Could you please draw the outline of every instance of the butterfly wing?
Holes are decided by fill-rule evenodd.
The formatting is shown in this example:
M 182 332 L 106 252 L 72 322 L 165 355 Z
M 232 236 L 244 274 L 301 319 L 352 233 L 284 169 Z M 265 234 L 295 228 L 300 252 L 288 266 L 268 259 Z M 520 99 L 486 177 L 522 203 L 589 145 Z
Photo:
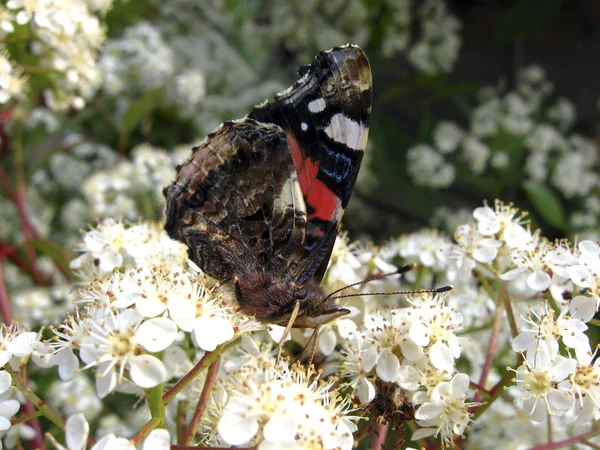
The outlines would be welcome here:
M 238 121 L 224 123 L 193 150 L 192 157 L 178 169 L 176 181 L 165 190 L 167 208 L 165 228 L 171 237 L 186 243 L 190 249 L 190 257 L 209 275 L 219 280 L 229 279 L 247 267 L 261 268 L 275 274 L 286 273 L 291 262 L 301 259 L 305 241 L 306 211 L 296 172 L 290 157 L 286 136 L 278 126 L 259 123 L 249 118 Z
M 370 68 L 366 55 L 358 46 L 347 45 L 318 53 L 313 63 L 300 71 L 302 78 L 288 89 L 277 95 L 274 101 L 264 103 L 254 108 L 247 117 L 263 123 L 271 123 L 280 127 L 285 133 L 306 208 L 307 218 L 305 241 L 300 264 L 288 273 L 301 286 L 311 277 L 318 283 L 324 274 L 335 240 L 342 215 L 346 207 L 356 180 L 367 142 L 372 98 L 372 80 Z

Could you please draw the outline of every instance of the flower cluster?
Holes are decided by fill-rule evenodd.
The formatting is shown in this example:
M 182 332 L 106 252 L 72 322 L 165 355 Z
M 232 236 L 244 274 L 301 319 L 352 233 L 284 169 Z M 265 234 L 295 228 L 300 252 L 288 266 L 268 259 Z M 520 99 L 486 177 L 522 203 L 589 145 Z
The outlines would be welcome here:
M 531 66 L 520 71 L 516 88 L 509 92 L 489 87 L 481 90 L 479 103 L 472 110 L 469 118 L 470 126 L 466 129 L 454 122 L 440 121 L 432 131 L 432 144 L 418 143 L 407 152 L 408 172 L 415 184 L 441 189 L 450 187 L 456 180 L 468 182 L 471 176 L 489 176 L 491 180 L 501 185 L 505 173 L 517 174 L 520 180 L 541 183 L 547 182 L 555 188 L 558 193 L 576 207 L 570 225 L 577 230 L 590 230 L 590 237 L 597 237 L 594 233 L 600 222 L 600 205 L 597 199 L 600 186 L 598 147 L 593 141 L 571 131 L 575 118 L 574 106 L 564 98 L 554 100 L 550 98 L 553 88 L 540 67 Z M 578 182 L 574 184 L 571 176 L 578 173 Z M 518 162 L 525 159 L 524 166 Z
M 0 10 L 2 18 L 1 35 L 7 38 L 24 39 L 16 35 L 20 32 L 26 31 L 31 34 L 30 49 L 38 59 L 39 68 L 53 74 L 49 79 L 53 80 L 53 88 L 45 91 L 46 104 L 53 110 L 82 109 L 86 101 L 93 95 L 100 83 L 100 73 L 96 64 L 98 51 L 105 39 L 105 30 L 95 13 L 108 10 L 112 2 L 87 2 L 82 0 L 73 2 L 9 0 Z M 26 86 L 25 79 L 21 77 L 22 69 L 15 65 L 11 72 L 0 80 L 0 103 L 5 103 L 8 99 L 21 96 Z M 17 55 L 10 46 L 11 56 L 16 58 L 22 56 L 26 60 L 25 55 Z M 3 72 L 7 64 L 1 64 Z M 4 53 L 2 60 L 8 59 Z
M 344 376 L 351 378 L 350 385 L 356 389 L 355 394 L 362 403 L 368 403 L 374 400 L 376 391 L 373 381 L 374 376 L 385 382 L 396 383 L 408 393 L 418 424 L 422 427 L 412 438 L 417 439 L 435 434 L 440 436 L 444 445 L 449 445 L 456 436 L 460 436 L 470 421 L 468 409 L 473 404 L 466 401 L 469 384 L 468 375 L 455 372 L 455 361 L 460 355 L 460 344 L 456 333 L 462 325 L 462 318 L 459 313 L 445 305 L 445 295 L 415 294 L 406 297 L 409 307 L 375 312 L 366 317 L 364 325 L 353 334 L 344 357 Z
M 258 445 L 259 449 L 294 448 L 353 449 L 353 433 L 357 429 L 348 413 L 350 409 L 348 402 L 339 400 L 339 393 L 333 387 L 334 381 L 325 382 L 320 380 L 301 366 L 294 366 L 289 369 L 278 369 L 272 366 L 263 368 L 259 373 L 250 371 L 242 374 L 239 386 L 230 392 L 218 425 L 219 437 L 228 445 Z
M 159 219 L 164 208 L 164 198 L 161 190 L 175 177 L 175 166 L 184 159 L 182 150 L 170 153 L 146 144 L 141 144 L 131 150 L 131 160 L 123 160 L 111 167 L 104 170 L 96 171 L 86 178 L 81 189 L 88 207 L 88 217 L 104 218 L 109 217 L 117 218 L 122 217 L 133 221 L 140 216 Z M 186 156 L 189 151 L 186 147 Z

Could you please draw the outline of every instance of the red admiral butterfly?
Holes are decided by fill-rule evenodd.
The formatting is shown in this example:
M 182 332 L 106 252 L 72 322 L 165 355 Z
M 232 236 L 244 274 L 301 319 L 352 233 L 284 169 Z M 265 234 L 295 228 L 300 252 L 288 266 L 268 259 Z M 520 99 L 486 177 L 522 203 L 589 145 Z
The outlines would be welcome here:
M 233 281 L 237 301 L 242 312 L 263 322 L 305 328 L 315 328 L 350 312 L 341 307 L 319 287 L 331 255 L 341 218 L 355 183 L 367 141 L 371 109 L 372 81 L 370 67 L 365 53 L 356 45 L 347 45 L 317 54 L 312 64 L 299 71 L 301 78 L 288 89 L 252 109 L 246 118 L 224 123 L 193 150 L 191 158 L 179 168 L 176 181 L 164 190 L 167 205 L 165 229 L 171 237 L 188 244 L 190 257 L 207 275 L 224 282 Z

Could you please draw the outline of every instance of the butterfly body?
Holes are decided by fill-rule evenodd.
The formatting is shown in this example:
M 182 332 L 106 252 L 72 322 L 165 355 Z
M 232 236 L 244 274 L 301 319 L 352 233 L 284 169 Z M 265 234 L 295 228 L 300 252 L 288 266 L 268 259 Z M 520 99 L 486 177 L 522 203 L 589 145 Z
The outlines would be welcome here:
M 366 57 L 360 48 L 348 45 L 319 53 L 312 64 L 303 70 L 301 79 L 273 100 L 255 107 L 246 118 L 224 123 L 193 150 L 191 158 L 179 168 L 176 181 L 164 190 L 167 201 L 167 217 L 165 228 L 170 236 L 187 244 L 191 258 L 210 276 L 231 286 L 241 310 L 262 322 L 286 325 L 296 308 L 293 326 L 313 328 L 350 312 L 340 307 L 319 286 L 332 251 L 341 218 L 355 183 L 367 138 L 371 104 L 371 72 Z

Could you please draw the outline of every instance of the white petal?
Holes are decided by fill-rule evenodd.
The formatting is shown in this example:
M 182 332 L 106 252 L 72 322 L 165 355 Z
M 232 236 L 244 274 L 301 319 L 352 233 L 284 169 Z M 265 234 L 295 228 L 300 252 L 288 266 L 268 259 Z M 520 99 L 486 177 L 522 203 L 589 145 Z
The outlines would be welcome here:
M 295 438 L 298 428 L 298 423 L 291 414 L 286 414 L 284 415 L 275 415 L 265 426 L 263 430 L 263 434 L 266 440 L 279 444 L 291 444 L 295 442 Z
M 162 362 L 158 359 L 150 355 L 137 355 L 139 356 L 132 357 L 129 366 L 129 371 L 131 379 L 135 384 L 143 388 L 151 388 L 166 381 L 167 377 L 167 372 Z
M 470 382 L 469 375 L 462 373 L 458 373 L 460 374 L 455 375 L 451 382 L 452 390 L 452 396 L 455 398 L 459 398 L 463 396 L 466 392 L 469 387 Z
M 2 367 L 10 360 L 11 356 L 11 355 L 8 351 L 4 350 L 0 350 L 0 367 Z
M 363 350 L 360 355 L 361 359 L 361 370 L 366 373 L 370 372 L 376 363 L 378 358 L 378 352 L 376 346 L 372 346 Z
M 218 427 L 219 436 L 228 444 L 234 446 L 239 446 L 248 442 L 255 436 L 258 430 L 258 423 L 256 417 L 244 415 L 234 412 L 227 411 L 228 404 L 224 413 L 219 422 Z
M 483 263 L 491 263 L 496 257 L 498 253 L 497 248 L 488 246 L 484 246 L 482 247 L 478 247 L 473 253 L 473 258 L 477 261 Z
M 111 272 L 114 268 L 119 267 L 123 264 L 123 258 L 121 254 L 110 250 L 105 250 L 100 257 L 100 267 L 101 271 L 106 272 Z
M 551 281 L 551 277 L 545 272 L 541 271 L 537 271 L 527 276 L 527 285 L 533 290 L 537 292 L 542 292 L 546 290 L 550 285 Z
M 454 368 L 454 359 L 453 354 L 449 347 L 445 344 L 440 341 L 432 345 L 429 351 L 429 357 L 431 362 L 433 366 L 441 370 L 443 370 L 449 373 L 453 372 Z
M 582 266 L 579 265 L 575 266 L 571 266 L 566 269 L 573 283 L 580 287 L 588 288 L 589 287 L 594 287 L 593 276 L 591 272 L 586 268 Z
M 391 382 L 395 381 L 398 375 L 398 370 L 400 366 L 398 359 L 389 349 L 385 349 L 381 354 L 378 360 L 376 370 L 377 374 L 382 380 L 387 382 Z
M 432 436 L 437 432 L 437 428 L 420 428 L 411 436 L 411 440 L 415 441 L 416 440 L 424 439 L 424 438 Z
M 571 331 L 563 334 L 563 341 L 566 346 L 575 349 L 579 348 L 586 349 L 590 348 L 589 338 L 582 332 L 577 332 Z
M 6 342 L 5 345 L 6 350 L 7 350 L 15 356 L 21 358 L 30 355 L 33 351 L 32 344 L 37 340 L 37 334 L 34 332 L 26 332 L 18 335 L 11 341 Z
M 508 245 L 510 247 L 521 249 L 525 248 L 528 242 L 532 239 L 531 234 L 520 225 L 514 224 L 511 226 L 507 226 L 502 236 L 502 237 Z
M 242 348 L 249 354 L 256 357 L 260 354 L 258 347 L 255 342 L 249 334 L 244 334 L 242 337 L 241 344 Z
M 232 339 L 234 335 L 234 329 L 230 322 L 224 318 L 216 317 L 201 316 L 201 317 L 197 319 L 193 331 L 195 340 L 199 347 L 206 351 L 212 351 L 219 345 Z
M 10 388 L 12 381 L 11 375 L 8 372 L 4 371 L 0 371 L 0 394 L 4 393 L 5 392 Z
M 582 295 L 574 297 L 569 304 L 569 312 L 573 318 L 577 319 L 582 320 L 586 322 L 590 321 L 594 316 L 596 312 L 597 305 L 597 301 L 593 298 L 588 296 L 580 296 Z
M 552 367 L 550 372 L 551 380 L 554 382 L 559 382 L 565 379 L 575 372 L 577 365 L 577 361 L 573 359 L 567 358 Z
M 103 398 L 113 391 L 115 387 L 117 382 L 117 378 L 114 369 L 111 370 L 103 376 L 99 366 L 96 370 L 96 391 L 99 398 Z
M 575 399 L 573 395 L 566 392 L 559 391 L 558 389 L 552 389 L 547 395 L 548 402 L 552 411 L 558 411 L 563 412 L 569 410 L 575 401 Z
M 402 352 L 403 356 L 410 361 L 416 361 L 423 357 L 424 353 L 423 347 L 417 344 L 411 339 L 405 339 L 400 345 Z
M 341 318 L 335 322 L 339 335 L 344 339 L 348 339 L 356 333 L 358 328 L 356 324 L 353 320 L 345 318 Z
M 420 386 L 419 380 L 421 376 L 415 367 L 403 364 L 399 367 L 397 382 L 399 386 L 406 390 L 411 391 L 417 390 Z
M 140 325 L 135 334 L 134 342 L 138 344 L 148 351 L 153 353 L 158 352 L 163 350 L 173 343 L 178 331 L 177 327 L 172 320 L 164 318 L 154 318 L 146 321 Z
M 416 322 L 411 325 L 410 329 L 409 334 L 410 339 L 418 345 L 424 347 L 428 345 L 430 341 L 429 328 L 420 322 Z
M 11 399 L 9 400 L 5 400 L 0 403 L 2 407 L 2 409 L 0 415 L 1 416 L 8 418 L 10 418 L 18 412 L 20 408 L 20 404 L 18 400 L 15 400 Z
M 331 326 L 326 326 L 318 333 L 318 343 L 319 349 L 323 355 L 327 356 L 333 353 L 337 341 L 336 334 L 333 330 Z
M 586 255 L 594 257 L 598 257 L 600 254 L 600 246 L 594 242 L 590 240 L 585 240 L 580 242 L 578 246 L 581 252 Z
M 142 450 L 170 450 L 170 437 L 169 432 L 165 429 L 154 429 L 143 442 Z
M 537 342 L 536 333 L 528 331 L 522 331 L 513 339 L 512 346 L 513 351 L 518 352 L 524 352 L 530 349 L 535 346 Z
M 500 274 L 500 279 L 507 281 L 509 281 L 513 280 L 526 271 L 526 268 L 522 267 L 520 268 L 516 268 L 509 271 L 501 275 Z
M 60 363 L 58 365 L 58 369 L 59 377 L 64 381 L 69 381 L 75 378 L 76 375 L 79 368 L 79 360 L 69 349 L 65 349 L 59 353 L 61 353 Z
M 373 385 L 368 379 L 364 377 L 360 377 L 358 381 L 354 392 L 357 397 L 362 404 L 366 404 L 371 402 L 375 397 L 376 393 Z
M 494 220 L 496 217 L 495 213 L 488 205 L 484 205 L 484 206 L 476 208 L 473 213 L 473 217 L 478 221 L 489 220 Z
M 87 439 L 89 434 L 89 425 L 83 414 L 79 413 L 69 417 L 66 423 L 65 430 L 66 428 L 65 437 L 67 446 L 69 450 L 77 450 L 84 449 L 87 443 Z
M 444 408 L 443 403 L 426 403 L 420 406 L 415 413 L 415 419 L 420 420 L 426 420 L 437 419 L 444 412 Z
M 10 420 L 2 415 L 0 415 L 0 432 L 8 430 L 11 426 L 11 424 Z
M 278 344 L 280 343 L 283 337 L 286 327 L 281 326 L 274 324 L 270 324 L 267 328 L 269 334 L 274 341 Z M 286 342 L 290 340 L 291 339 L 291 335 L 289 333 L 286 337 Z
M 182 297 L 175 297 L 170 299 L 168 303 L 169 314 L 172 319 L 182 331 L 191 332 L 195 324 L 196 314 L 196 309 L 193 303 Z

